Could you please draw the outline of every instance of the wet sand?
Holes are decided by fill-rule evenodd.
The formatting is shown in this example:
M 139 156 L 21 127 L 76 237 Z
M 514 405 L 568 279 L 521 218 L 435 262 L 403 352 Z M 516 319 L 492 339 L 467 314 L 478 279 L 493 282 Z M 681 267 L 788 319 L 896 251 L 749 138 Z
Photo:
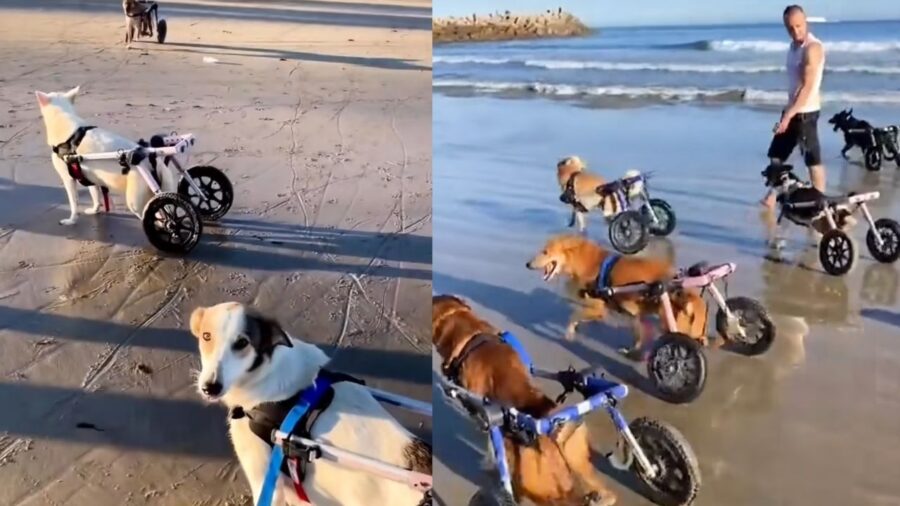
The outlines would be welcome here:
M 0 505 L 248 505 L 249 491 L 226 436 L 224 409 L 204 405 L 192 385 L 192 370 L 199 368 L 195 341 L 185 329 L 192 308 L 232 299 L 250 303 L 277 319 L 295 336 L 321 345 L 336 357 L 337 366 L 377 386 L 427 400 L 429 393 L 427 292 L 431 281 L 430 3 L 266 2 L 264 6 L 234 2 L 164 2 L 159 10 L 170 26 L 166 45 L 142 41 L 129 51 L 122 47 L 123 18 L 119 2 L 0 2 L 0 311 Z M 171 131 L 192 132 L 199 138 L 193 164 L 214 164 L 226 172 L 235 186 L 235 205 L 220 226 L 206 226 L 200 244 L 186 259 L 158 255 L 117 195 L 111 215 L 84 216 L 70 229 L 56 223 L 69 214 L 64 192 L 53 168 L 33 90 L 63 90 L 82 84 L 76 110 L 91 121 L 135 138 Z M 405 417 L 411 428 L 429 438 L 431 421 Z M 81 190 L 81 207 L 89 204 L 88 192 Z M 218 58 L 219 64 L 203 63 L 206 56 Z
M 863 225 L 852 233 L 863 252 L 854 271 L 842 279 L 828 276 L 804 247 L 806 232 L 794 228 L 788 257 L 813 268 L 765 261 L 764 230 L 756 202 L 764 193 L 760 173 L 777 111 L 724 107 L 662 106 L 618 110 L 581 108 L 553 101 L 435 96 L 434 292 L 457 293 L 469 299 L 492 322 L 517 334 L 543 368 L 594 367 L 628 383 L 631 393 L 621 406 L 628 419 L 650 416 L 672 423 L 686 435 L 699 457 L 704 479 L 697 506 L 836 504 L 883 506 L 900 503 L 900 484 L 896 479 L 900 433 L 897 429 L 900 345 L 895 341 L 900 320 L 897 266 L 877 264 L 865 250 Z M 708 351 L 709 375 L 705 393 L 691 405 L 673 406 L 654 397 L 643 367 L 621 358 L 615 350 L 629 343 L 628 330 L 597 324 L 582 325 L 573 344 L 561 340 L 570 311 L 557 283 L 548 284 L 523 266 L 549 235 L 567 230 L 568 213 L 558 199 L 554 168 L 557 160 L 572 153 L 582 156 L 592 169 L 612 179 L 631 167 L 656 174 L 649 184 L 653 195 L 670 201 L 679 219 L 671 240 L 652 243 L 651 253 L 673 248 L 680 266 L 702 260 L 736 262 L 739 270 L 729 279 L 728 294 L 755 297 L 767 305 L 779 328 L 776 344 L 765 356 L 749 358 L 722 351 Z M 453 415 L 455 431 L 435 433 L 436 481 L 446 504 L 463 504 L 487 477 L 477 466 L 486 445 L 484 437 L 445 404 L 436 400 L 435 416 Z M 822 121 L 820 135 L 832 193 L 878 189 L 883 197 L 872 207 L 875 216 L 900 217 L 900 171 L 890 164 L 877 174 L 837 158 L 842 141 Z M 598 457 L 597 464 L 620 494 L 620 505 L 649 505 L 634 478 L 613 471 Z M 588 417 L 597 452 L 609 450 L 614 442 L 612 425 L 601 412 Z M 877 123 L 888 123 L 898 111 L 857 106 L 858 115 Z M 608 245 L 606 227 L 596 215 L 588 221 L 589 236 Z M 547 391 L 556 396 L 560 387 L 548 385 Z

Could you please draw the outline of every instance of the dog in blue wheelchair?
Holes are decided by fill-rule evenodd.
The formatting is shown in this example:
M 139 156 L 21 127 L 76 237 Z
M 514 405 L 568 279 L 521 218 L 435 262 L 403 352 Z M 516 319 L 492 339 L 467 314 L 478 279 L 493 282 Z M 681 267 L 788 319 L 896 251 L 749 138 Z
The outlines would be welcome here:
M 476 315 L 466 301 L 451 295 L 433 296 L 433 345 L 442 358 L 442 392 L 489 434 L 491 454 L 499 478 L 496 485 L 478 491 L 470 500 L 469 506 L 510 506 L 527 499 L 537 505 L 608 506 L 615 504 L 617 497 L 605 484 L 592 464 L 588 432 L 582 418 L 592 411 L 603 409 L 610 415 L 619 435 L 617 451 L 608 456 L 613 466 L 621 470 L 633 470 L 649 488 L 648 495 L 658 504 L 680 506 L 692 504 L 700 485 L 699 465 L 691 447 L 675 427 L 643 417 L 628 423 L 616 406 L 627 394 L 627 387 L 602 378 L 586 376 L 572 369 L 554 372 L 536 368 L 521 343 L 510 333 L 501 331 Z M 556 380 L 564 389 L 554 401 L 532 382 L 533 376 Z M 585 400 L 572 406 L 562 406 L 567 395 L 577 391 Z

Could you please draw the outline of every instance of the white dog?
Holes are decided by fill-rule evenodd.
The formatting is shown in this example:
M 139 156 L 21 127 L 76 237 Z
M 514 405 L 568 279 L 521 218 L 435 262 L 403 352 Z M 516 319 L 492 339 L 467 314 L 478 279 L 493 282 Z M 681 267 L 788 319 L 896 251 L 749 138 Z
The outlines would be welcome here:
M 309 387 L 329 361 L 329 357 L 317 347 L 290 336 L 275 322 L 255 314 L 236 301 L 195 309 L 190 318 L 190 330 L 199 340 L 202 368 L 198 378 L 198 389 L 205 400 L 223 402 L 231 411 L 229 432 L 238 458 L 251 487 L 255 505 L 259 498 L 270 459 L 271 445 L 251 429 L 250 419 L 259 420 L 253 410 L 262 404 L 282 401 Z M 342 449 L 427 474 L 431 474 L 431 448 L 409 433 L 375 400 L 364 386 L 351 382 L 333 383 L 334 396 L 330 405 L 321 412 L 310 430 L 312 439 L 321 440 Z M 373 505 L 416 506 L 424 495 L 403 484 L 343 468 L 322 459 L 308 465 L 302 485 L 314 506 L 368 506 Z M 298 496 L 288 475 L 282 473 L 273 504 L 306 505 Z M 235 416 L 234 412 L 246 412 L 249 416 Z
M 123 167 L 115 160 L 98 161 L 81 162 L 81 170 L 84 178 L 96 186 L 88 186 L 92 200 L 92 206 L 84 210 L 86 215 L 96 214 L 100 209 L 100 186 L 125 196 L 128 209 L 141 219 L 146 205 L 153 196 L 153 192 L 136 169 L 123 174 Z M 68 143 L 80 128 L 90 126 L 88 122 L 78 116 L 73 107 L 75 98 L 80 91 L 80 86 L 65 92 L 46 93 L 39 91 L 35 93 L 46 128 L 48 146 L 55 147 Z M 137 143 L 101 128 L 94 128 L 85 132 L 75 151 L 79 154 L 110 152 L 138 148 Z M 70 217 L 59 222 L 63 225 L 74 225 L 77 220 L 77 182 L 70 174 L 68 166 L 55 152 L 51 156 L 53 165 L 62 180 L 70 206 Z M 159 162 L 157 169 L 162 192 L 173 192 L 177 190 L 177 179 L 172 169 Z M 139 164 L 152 174 L 150 162 L 146 158 Z

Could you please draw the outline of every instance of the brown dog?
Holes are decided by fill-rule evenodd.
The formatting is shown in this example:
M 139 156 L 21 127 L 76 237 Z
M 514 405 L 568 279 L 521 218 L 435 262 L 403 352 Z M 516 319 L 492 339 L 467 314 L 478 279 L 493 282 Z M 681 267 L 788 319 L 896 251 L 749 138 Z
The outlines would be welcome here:
M 566 295 L 578 305 L 570 318 L 565 337 L 569 340 L 574 339 L 577 325 L 581 322 L 595 320 L 608 320 L 611 315 L 622 315 L 631 326 L 634 334 L 633 348 L 623 351 L 631 355 L 641 351 L 648 338 L 642 319 L 658 314 L 665 327 L 666 318 L 663 307 L 659 300 L 640 293 L 617 294 L 608 302 L 601 298 L 586 296 L 585 292 L 596 285 L 603 262 L 611 253 L 592 241 L 577 235 L 560 235 L 548 240 L 542 251 L 526 264 L 528 269 L 544 271 L 544 281 L 549 281 L 559 274 L 566 277 Z M 675 276 L 674 268 L 668 261 L 646 258 L 623 256 L 612 266 L 608 276 L 607 284 L 614 287 L 633 283 L 666 281 Z M 666 330 L 685 333 L 706 345 L 708 341 L 706 335 L 706 303 L 695 289 L 689 289 L 669 293 L 677 328 Z
M 512 347 L 500 341 L 499 330 L 477 316 L 463 300 L 451 295 L 433 296 L 433 344 L 442 358 L 443 370 L 448 371 L 464 352 L 464 359 L 453 370 L 453 380 L 468 390 L 536 417 L 545 417 L 558 406 L 532 384 L 529 372 Z M 567 423 L 552 435 L 539 437 L 534 445 L 527 446 L 507 437 L 504 442 L 516 500 L 527 498 L 539 506 L 612 506 L 616 501 L 616 495 L 607 488 L 592 464 L 587 427 L 580 423 Z M 468 343 L 482 335 L 497 337 L 485 341 L 467 353 L 463 351 Z
M 557 177 L 560 190 L 572 200 L 572 216 L 569 226 L 574 226 L 577 219 L 578 230 L 583 232 L 586 227 L 586 216 L 591 210 L 605 206 L 605 199 L 595 190 L 606 183 L 605 179 L 587 171 L 584 163 L 578 156 L 570 156 L 559 161 L 557 165 Z

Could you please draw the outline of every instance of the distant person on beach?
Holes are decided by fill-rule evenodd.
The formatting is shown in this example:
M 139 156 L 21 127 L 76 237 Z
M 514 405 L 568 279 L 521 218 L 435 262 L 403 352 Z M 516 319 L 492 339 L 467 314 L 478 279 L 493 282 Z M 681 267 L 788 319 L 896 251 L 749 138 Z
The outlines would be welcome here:
M 817 127 L 821 104 L 820 89 L 823 75 L 825 58 L 823 46 L 820 40 L 809 32 L 807 20 L 804 10 L 798 5 L 790 5 L 783 11 L 783 23 L 791 39 L 787 55 L 786 67 L 789 85 L 789 101 L 774 131 L 775 134 L 768 150 L 768 156 L 772 163 L 785 163 L 796 146 L 799 146 L 809 171 L 811 182 L 815 188 L 824 192 L 826 184 L 826 175 L 822 162 Z M 770 190 L 760 203 L 769 208 L 775 208 L 775 194 Z

